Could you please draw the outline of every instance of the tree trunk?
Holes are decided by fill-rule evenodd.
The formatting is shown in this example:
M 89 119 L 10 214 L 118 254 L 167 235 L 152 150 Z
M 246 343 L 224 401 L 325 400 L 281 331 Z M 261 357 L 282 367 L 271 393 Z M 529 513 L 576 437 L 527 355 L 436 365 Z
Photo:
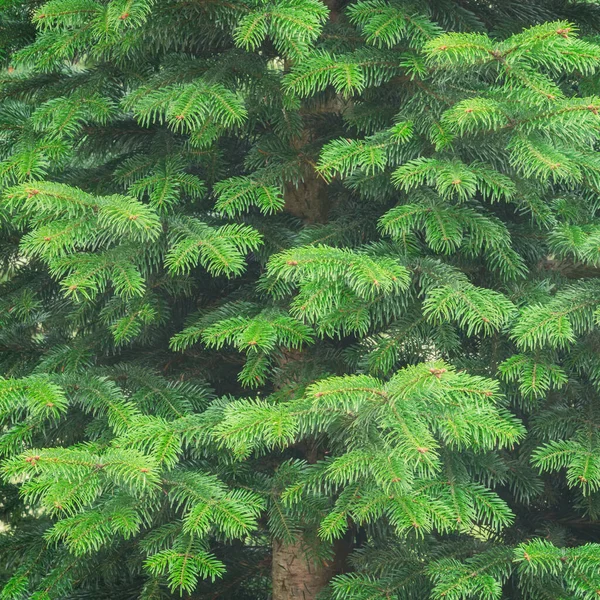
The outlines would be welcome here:
M 291 543 L 286 543 L 275 538 L 272 543 L 272 600 L 315 600 L 317 596 L 328 584 L 334 575 L 344 572 L 346 559 L 352 547 L 352 537 L 350 533 L 345 538 L 334 543 L 334 556 L 332 560 L 319 562 L 306 555 L 306 545 L 301 538 Z M 315 165 L 309 160 L 303 165 L 304 175 L 303 181 L 297 185 L 287 183 L 284 188 L 285 211 L 309 223 L 323 223 L 327 222 L 332 203 L 328 193 L 328 184 L 314 169 Z M 306 128 L 302 135 L 291 144 L 298 150 L 309 143 L 316 132 Z M 336 22 L 339 15 L 339 0 L 323 0 L 330 10 L 329 21 Z M 324 112 L 341 112 L 344 104 L 340 99 L 334 98 Z M 308 451 L 307 459 L 310 463 L 317 460 Z
M 330 207 L 329 199 L 327 194 L 328 190 L 325 182 L 321 180 L 311 167 L 308 167 L 306 176 L 303 182 L 296 186 L 291 184 L 286 184 L 284 191 L 285 206 L 285 210 L 289 213 L 309 223 L 326 223 Z
M 273 600 L 314 600 L 321 589 L 326 586 L 331 577 L 328 565 L 317 564 L 306 557 L 301 541 L 287 544 L 279 540 L 273 540 L 272 573 Z
M 332 199 L 329 194 L 328 183 L 315 169 L 314 157 L 310 158 L 310 151 L 304 151 L 320 134 L 318 126 L 306 127 L 298 137 L 291 142 L 292 147 L 299 153 L 299 158 L 303 175 L 302 181 L 296 185 L 290 183 L 284 184 L 284 191 L 285 211 L 301 219 L 310 224 L 321 223 L 326 223 L 332 206 Z M 309 106 L 306 110 L 307 115 L 324 114 L 340 114 L 349 108 L 350 102 L 339 95 L 335 95 L 319 106 Z M 329 10 L 329 22 L 337 22 L 340 12 L 341 0 L 322 0 Z M 292 61 L 286 61 L 286 70 L 291 67 Z
M 314 600 L 320 591 L 328 585 L 333 576 L 344 571 L 345 561 L 352 547 L 350 535 L 334 543 L 334 558 L 321 564 L 307 557 L 305 548 L 301 540 L 291 543 L 285 543 L 279 540 L 274 540 L 272 548 L 272 600 Z

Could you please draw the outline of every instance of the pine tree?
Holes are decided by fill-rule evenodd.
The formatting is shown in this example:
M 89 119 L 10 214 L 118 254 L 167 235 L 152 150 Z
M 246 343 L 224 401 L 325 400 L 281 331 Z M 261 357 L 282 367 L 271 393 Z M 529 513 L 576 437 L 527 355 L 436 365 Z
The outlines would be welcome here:
M 398 599 L 592 599 L 600 595 L 600 203 L 600 43 L 600 1 L 369 0 L 50 0 L 1 1 L 0 150 L 0 383 L 3 600 L 210 598 L 371 600 Z

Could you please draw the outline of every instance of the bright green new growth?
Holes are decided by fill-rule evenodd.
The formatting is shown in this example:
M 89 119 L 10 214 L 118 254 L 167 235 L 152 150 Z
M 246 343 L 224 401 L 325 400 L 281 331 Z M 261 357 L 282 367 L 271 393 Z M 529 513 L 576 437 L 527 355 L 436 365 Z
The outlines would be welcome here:
M 189 597 L 289 600 L 277 589 L 278 549 L 296 550 L 307 581 L 325 574 L 321 597 L 336 600 L 595 599 L 600 593 L 600 336 L 600 225 L 598 221 L 600 112 L 599 2 L 349 1 L 308 0 L 205 2 L 134 0 L 5 1 L 0 9 L 3 71 L 0 76 L 0 445 L 3 503 L 1 600 L 154 599 Z

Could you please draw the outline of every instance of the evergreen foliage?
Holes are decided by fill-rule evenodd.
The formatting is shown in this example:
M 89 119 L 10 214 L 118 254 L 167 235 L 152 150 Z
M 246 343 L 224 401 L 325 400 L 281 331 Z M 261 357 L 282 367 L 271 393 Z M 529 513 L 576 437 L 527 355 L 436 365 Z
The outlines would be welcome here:
M 288 600 L 279 591 L 276 552 L 293 552 L 323 599 L 586 600 L 600 595 L 600 203 L 600 2 L 593 0 L 490 1 L 464 0 L 228 0 L 4 0 L 0 7 L 0 344 L 1 600 L 219 598 Z

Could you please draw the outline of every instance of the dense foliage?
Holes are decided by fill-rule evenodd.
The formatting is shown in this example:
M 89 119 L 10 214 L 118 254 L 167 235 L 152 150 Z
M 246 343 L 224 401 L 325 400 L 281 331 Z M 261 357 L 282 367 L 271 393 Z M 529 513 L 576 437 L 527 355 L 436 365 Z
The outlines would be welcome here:
M 600 2 L 596 0 L 357 0 L 349 2 L 312 0 L 1 0 L 0 5 L 0 259 L 0 404 L 2 600 L 220 598 L 447 599 L 593 599 L 600 595 L 600 153 Z

